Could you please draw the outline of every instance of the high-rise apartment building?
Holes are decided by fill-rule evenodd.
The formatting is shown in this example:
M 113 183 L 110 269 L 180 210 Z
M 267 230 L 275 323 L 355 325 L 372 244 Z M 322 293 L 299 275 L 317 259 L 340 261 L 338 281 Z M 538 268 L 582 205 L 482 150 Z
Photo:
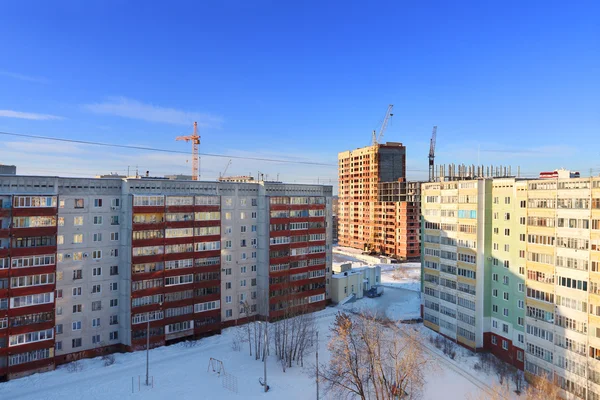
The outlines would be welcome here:
M 401 143 L 389 142 L 340 153 L 338 154 L 339 180 L 339 194 L 338 239 L 340 245 L 382 253 L 404 259 L 418 257 L 420 253 L 419 238 L 419 197 L 415 190 L 418 184 L 406 181 L 406 149 Z
M 598 291 L 600 254 L 600 178 L 569 178 L 523 180 L 511 178 L 500 178 L 427 183 L 422 185 L 423 271 L 423 313 L 425 325 L 474 350 L 485 349 L 531 374 L 549 378 L 571 396 L 586 399 L 600 399 L 600 296 Z
M 145 348 L 148 337 L 153 347 L 179 340 L 219 332 L 221 328 L 253 316 L 274 320 L 298 312 L 323 308 L 329 298 L 328 285 L 331 274 L 331 187 L 261 182 L 205 182 L 152 179 L 91 179 L 24 176 L 0 177 L 0 380 L 52 369 L 56 365 L 81 357 L 116 351 L 128 351 Z

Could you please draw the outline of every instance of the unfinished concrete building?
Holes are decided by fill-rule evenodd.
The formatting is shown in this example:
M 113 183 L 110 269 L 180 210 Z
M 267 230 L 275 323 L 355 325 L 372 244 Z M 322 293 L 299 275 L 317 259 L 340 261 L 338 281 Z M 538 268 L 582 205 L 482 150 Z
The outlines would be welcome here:
M 405 259 L 420 257 L 419 232 L 419 212 L 420 206 L 419 183 L 406 182 L 406 148 L 401 143 L 387 142 L 350 151 L 341 152 L 338 156 L 339 170 L 339 226 L 338 231 L 339 245 L 366 250 Z

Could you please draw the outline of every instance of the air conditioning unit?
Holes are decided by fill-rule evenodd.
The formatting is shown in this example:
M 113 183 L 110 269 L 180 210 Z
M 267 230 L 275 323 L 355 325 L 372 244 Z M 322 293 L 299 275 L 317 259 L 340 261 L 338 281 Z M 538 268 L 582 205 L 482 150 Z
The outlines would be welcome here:
M 111 210 L 118 210 L 118 207 L 114 206 L 111 206 Z
M 86 258 L 88 257 L 88 253 L 83 253 L 83 257 Z
M 253 248 L 257 248 L 257 245 L 255 244 L 254 243 Z
M 64 257 L 67 258 L 71 258 L 71 254 L 65 254 Z

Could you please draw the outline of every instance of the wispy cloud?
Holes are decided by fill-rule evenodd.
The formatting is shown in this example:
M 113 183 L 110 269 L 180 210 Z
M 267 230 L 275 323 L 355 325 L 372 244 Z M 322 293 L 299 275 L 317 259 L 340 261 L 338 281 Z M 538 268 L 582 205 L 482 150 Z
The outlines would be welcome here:
M 38 83 L 48 84 L 50 82 L 48 79 L 41 77 L 32 76 L 16 73 L 11 72 L 3 70 L 0 70 L 0 75 L 15 79 L 31 82 Z
M 123 97 L 111 97 L 106 101 L 101 103 L 87 104 L 82 107 L 88 110 L 100 114 L 114 115 L 122 117 L 137 119 L 153 122 L 157 122 L 178 125 L 189 125 L 195 121 L 202 127 L 219 127 L 222 122 L 222 118 L 211 114 L 185 111 L 172 108 L 162 107 L 151 104 L 142 103 L 140 101 Z
M 0 110 L 0 117 L 15 118 L 33 120 L 59 120 L 64 119 L 63 117 L 47 114 L 32 113 L 26 112 L 22 112 L 11 110 Z

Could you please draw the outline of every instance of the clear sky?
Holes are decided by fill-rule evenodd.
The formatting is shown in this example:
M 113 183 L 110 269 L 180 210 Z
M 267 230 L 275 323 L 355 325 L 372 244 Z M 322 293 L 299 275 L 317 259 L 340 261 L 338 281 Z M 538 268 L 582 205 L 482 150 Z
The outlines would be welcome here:
M 230 1 L 172 2 L 74 1 L 4 1 L 0 16 L 0 131 L 184 150 L 190 146 L 173 138 L 191 132 L 194 119 L 200 123 L 201 152 L 318 161 L 332 166 L 313 166 L 233 160 L 227 174 L 256 174 L 257 170 L 290 182 L 336 181 L 337 152 L 369 145 L 372 130 L 380 126 L 388 104 L 394 104 L 394 116 L 383 140 L 403 142 L 408 147 L 408 179 L 426 178 L 429 139 L 433 125 L 438 125 L 437 161 L 519 165 L 525 174 L 562 167 L 600 173 L 600 3 L 596 1 L 370 1 Z M 0 163 L 16 163 L 21 173 L 44 173 L 79 176 L 118 171 L 125 174 L 128 164 L 155 174 L 190 173 L 189 156 L 113 149 L 0 136 Z M 213 179 L 227 166 L 228 158 L 203 157 L 202 178 Z

